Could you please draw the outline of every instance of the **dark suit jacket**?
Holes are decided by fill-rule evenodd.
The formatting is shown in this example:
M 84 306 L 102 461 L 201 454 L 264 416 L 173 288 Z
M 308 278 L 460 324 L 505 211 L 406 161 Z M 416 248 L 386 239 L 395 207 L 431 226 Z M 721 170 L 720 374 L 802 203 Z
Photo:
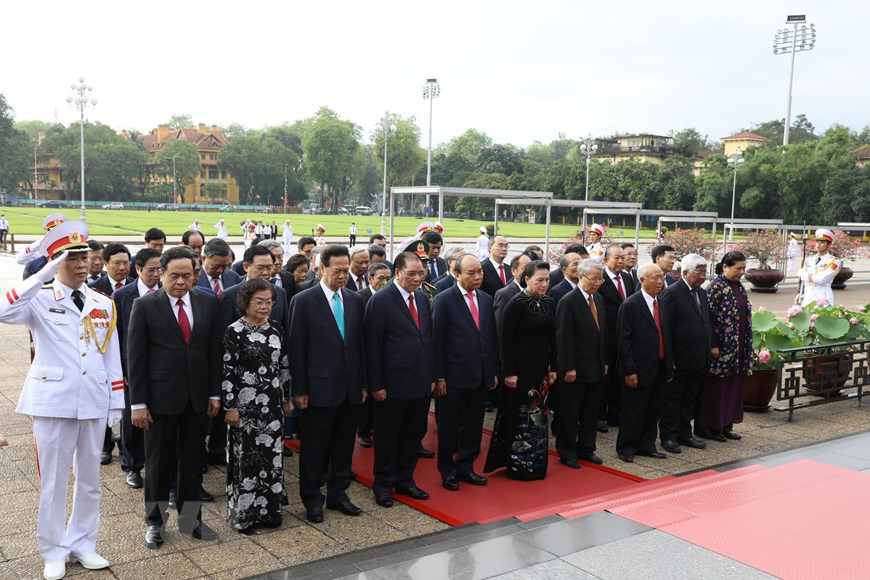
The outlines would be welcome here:
M 230 269 L 240 276 L 240 278 L 246 278 L 247 274 L 244 269 L 243 265 L 244 261 L 242 260 L 238 260 L 232 264 Z
M 364 302 L 364 306 L 366 306 L 369 300 L 373 295 L 373 291 L 370 285 L 357 293 L 363 298 Z
M 482 285 L 480 289 L 491 297 L 493 297 L 497 291 L 508 284 L 513 280 L 513 276 L 507 263 L 504 263 L 504 269 L 506 282 L 503 286 L 498 272 L 490 259 L 483 261 L 483 267 L 484 277 Z
M 659 337 L 653 316 L 648 307 L 642 292 L 637 292 L 625 300 L 618 313 L 618 356 L 620 377 L 637 373 L 639 386 L 649 386 L 655 383 L 659 362 Z M 659 310 L 665 345 L 665 360 L 666 378 L 672 378 L 673 370 L 669 322 L 666 309 L 660 301 Z
M 510 283 L 497 291 L 493 299 L 493 304 L 499 353 L 502 353 L 502 344 L 501 340 L 503 331 L 504 311 L 507 305 L 515 295 L 523 290 L 515 283 Z
M 431 313 L 428 299 L 420 289 L 413 294 L 420 324 L 420 328 L 413 322 L 407 302 L 403 299 L 399 289 L 394 283 L 386 286 L 372 296 L 366 305 L 364 327 L 366 352 L 367 386 L 371 392 L 386 389 L 388 398 L 409 400 L 429 397 L 432 383 L 436 380 L 434 373 Z
M 282 286 L 281 287 L 284 291 L 287 297 L 287 302 L 289 307 L 289 301 L 296 292 L 296 285 L 294 277 L 292 273 L 282 270 L 278 272 L 277 277 L 280 277 Z
M 675 279 L 668 274 L 664 274 L 665 287 L 668 287 L 676 283 L 678 280 Z
M 111 297 L 115 291 L 112 281 L 107 275 L 98 280 L 89 284 L 88 286 L 106 295 Z M 125 286 L 130 283 L 135 281 L 136 279 L 128 276 L 124 282 Z
M 196 412 L 206 413 L 209 397 L 221 395 L 221 336 L 217 330 L 217 298 L 194 287 L 190 292 L 193 317 L 190 345 L 184 342 L 180 328 L 165 290 L 161 289 L 153 293 L 134 300 L 127 335 L 128 385 L 131 404 L 146 404 L 151 413 L 173 415 L 181 414 L 189 402 Z
M 498 373 L 498 358 L 496 332 L 492 298 L 484 292 L 477 290 L 477 297 L 480 325 L 480 331 L 475 325 L 465 298 L 461 293 L 458 284 L 453 287 L 435 297 L 432 306 L 433 331 L 436 372 L 437 378 L 446 380 L 448 389 L 453 388 L 475 389 L 483 385 L 490 387 L 493 379 Z
M 131 283 L 117 290 L 112 297 L 115 302 L 118 314 L 117 321 L 117 327 L 122 368 L 125 376 L 128 374 L 127 367 L 127 332 L 129 328 L 130 317 L 132 312 L 133 302 L 140 297 L 138 283 Z M 157 288 L 161 286 L 159 282 Z
M 347 288 L 354 292 L 358 292 L 360 290 L 357 286 L 353 274 L 348 274 L 348 280 L 346 284 Z M 368 285 L 368 281 L 367 274 L 363 274 L 363 278 L 366 282 L 366 288 Z
M 607 317 L 607 344 L 608 354 L 612 355 L 616 353 L 617 345 L 617 324 L 618 312 L 623 300 L 619 293 L 618 289 L 606 271 L 602 272 L 603 278 L 603 282 L 598 291 L 604 301 Z M 633 295 L 635 290 L 631 277 L 627 273 L 623 272 L 620 275 L 626 297 Z
M 563 278 L 561 282 L 554 287 L 552 287 L 548 290 L 548 294 L 554 299 L 554 305 L 557 306 L 561 299 L 575 289 L 568 280 Z
M 436 289 L 439 293 L 444 291 L 450 288 L 455 285 L 456 281 L 455 277 L 449 274 L 443 276 L 434 284 Z
M 567 371 L 575 370 L 577 377 L 576 381 L 582 383 L 599 383 L 604 380 L 606 359 L 607 316 L 603 298 L 597 293 L 592 294 L 598 314 L 600 329 L 596 324 L 589 306 L 580 289 L 574 289 L 558 302 L 556 312 L 556 339 L 559 356 L 559 377 L 562 378 Z
M 634 287 L 634 292 L 640 291 L 641 287 L 636 268 L 631 270 L 630 274 Z
M 564 280 L 564 274 L 561 269 L 557 266 L 554 270 L 550 271 L 549 275 L 550 281 L 549 288 L 552 289 L 556 287 L 560 283 Z
M 96 279 L 91 280 L 92 276 L 89 274 L 86 280 L 86 284 L 89 284 L 96 281 L 100 278 L 105 277 L 107 276 L 107 272 L 103 269 L 98 276 L 97 275 Z
M 296 292 L 297 294 L 303 291 L 319 285 L 320 281 L 320 277 L 313 277 L 315 278 L 310 278 L 304 282 L 300 283 L 301 284 L 296 285 Z
M 688 286 L 683 280 L 664 289 L 661 293 L 663 304 L 667 311 L 670 327 L 674 364 L 676 368 L 691 370 L 704 370 L 709 363 L 709 354 L 712 344 L 712 329 L 706 292 L 700 288 L 697 292 L 700 302 L 700 309 Z
M 224 335 L 228 327 L 244 315 L 238 308 L 237 299 L 241 284 L 224 289 L 218 301 L 218 320 L 217 331 L 220 336 L 222 345 Z M 289 302 L 283 288 L 275 287 L 276 293 L 276 299 L 268 320 L 281 329 L 288 338 L 289 326 Z
M 430 267 L 428 262 L 426 265 L 427 272 L 426 281 L 432 283 L 439 278 L 444 275 L 447 271 L 447 264 L 444 258 L 438 257 L 435 261 L 435 266 L 437 274 L 433 279 Z
M 241 283 L 242 279 L 237 273 L 230 269 L 226 269 L 221 275 L 221 280 L 222 292 L 227 289 L 240 283 Z M 201 269 L 201 273 L 196 285 L 198 287 L 213 289 L 211 286 L 209 278 L 204 268 Z
M 309 395 L 309 405 L 317 407 L 338 407 L 348 400 L 353 404 L 361 404 L 364 385 L 363 311 L 363 298 L 345 287 L 340 290 L 343 302 L 345 329 L 345 339 L 342 338 L 331 308 L 319 284 L 296 294 L 290 302 L 290 357 L 293 395 Z

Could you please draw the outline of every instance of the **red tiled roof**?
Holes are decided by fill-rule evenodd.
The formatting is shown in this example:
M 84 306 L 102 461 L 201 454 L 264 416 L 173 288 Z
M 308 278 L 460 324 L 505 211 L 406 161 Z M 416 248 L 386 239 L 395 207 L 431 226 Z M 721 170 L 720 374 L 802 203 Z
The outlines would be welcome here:
M 722 141 L 731 140 L 752 140 L 769 141 L 769 139 L 763 136 L 749 132 L 742 132 L 726 137 L 721 138 Z
M 855 151 L 855 157 L 858 159 L 870 159 L 870 146 L 866 146 Z

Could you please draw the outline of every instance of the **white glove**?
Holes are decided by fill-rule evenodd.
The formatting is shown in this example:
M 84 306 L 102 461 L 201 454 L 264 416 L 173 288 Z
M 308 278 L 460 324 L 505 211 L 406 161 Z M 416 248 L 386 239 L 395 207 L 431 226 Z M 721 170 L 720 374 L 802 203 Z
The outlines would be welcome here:
M 107 421 L 107 425 L 110 429 L 114 427 L 121 420 L 122 416 L 122 411 L 119 409 L 110 409 L 108 413 Z
M 48 261 L 46 265 L 33 276 L 44 283 L 49 283 L 54 279 L 67 253 L 64 251 L 57 257 Z

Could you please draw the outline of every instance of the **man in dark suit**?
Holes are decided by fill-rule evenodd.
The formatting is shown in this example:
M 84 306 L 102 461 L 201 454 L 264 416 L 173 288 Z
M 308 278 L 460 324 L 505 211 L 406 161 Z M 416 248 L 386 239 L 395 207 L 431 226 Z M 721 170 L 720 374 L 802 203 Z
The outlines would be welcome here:
M 672 453 L 681 453 L 680 444 L 699 449 L 706 448 L 706 443 L 692 436 L 692 422 L 695 412 L 695 402 L 701 388 L 712 353 L 712 330 L 706 293 L 700 288 L 706 279 L 707 267 L 706 259 L 697 254 L 687 254 L 681 261 L 682 280 L 662 291 L 662 301 L 669 321 L 673 346 L 674 379 L 666 388 L 664 406 L 659 424 L 660 439 L 664 449 Z
M 588 252 L 585 247 L 579 244 L 572 244 L 567 246 L 563 255 L 570 253 L 577 254 L 580 258 L 581 261 L 588 258 L 589 256 Z M 561 267 L 553 269 L 550 273 L 550 281 L 549 288 L 552 289 L 556 287 L 564 278 L 564 274 Z
M 85 283 L 90 284 L 107 275 L 104 269 L 104 263 L 102 259 L 102 254 L 105 248 L 99 241 L 92 239 L 88 239 L 89 252 L 88 250 L 89 261 L 88 265 L 89 269 L 88 276 Z
M 523 290 L 519 283 L 525 268 L 531 261 L 530 257 L 525 253 L 515 256 L 510 263 L 510 267 L 513 281 L 496 292 L 493 298 L 493 305 L 497 335 L 499 342 L 499 352 L 501 352 L 500 340 L 501 340 L 504 309 L 514 296 Z
M 367 271 L 370 264 L 369 252 L 367 247 L 359 246 L 355 246 L 350 249 L 350 272 L 347 282 L 347 288 L 354 292 L 358 292 L 368 286 Z
M 389 267 L 382 263 L 371 264 L 367 272 L 367 278 L 371 283 L 362 290 L 358 291 L 358 294 L 363 297 L 364 305 L 366 305 L 375 292 L 380 289 L 393 277 Z
M 424 232 L 421 236 L 421 239 L 427 242 L 429 246 L 427 270 L 426 282 L 432 284 L 447 273 L 448 265 L 445 259 L 440 256 L 441 251 L 444 243 L 442 235 L 436 231 L 433 230 Z
M 490 255 L 488 259 L 483 261 L 482 265 L 484 277 L 480 289 L 492 298 L 498 290 L 509 284 L 514 279 L 508 266 L 505 261 L 509 248 L 507 240 L 502 236 L 495 236 L 489 239 L 489 245 Z
M 434 283 L 437 292 L 445 291 L 454 285 L 456 281 L 454 269 L 456 260 L 461 256 L 465 254 L 465 250 L 455 246 L 448 249 L 445 253 L 445 259 L 447 266 L 447 271 L 437 280 Z
M 140 297 L 154 292 L 160 288 L 160 253 L 155 250 L 144 248 L 138 252 L 135 258 L 135 266 L 138 276 L 136 282 L 128 284 L 115 292 L 113 296 L 118 312 L 117 326 L 121 356 L 122 369 L 125 377 L 128 377 L 127 350 L 127 333 L 134 301 Z M 136 490 L 144 485 L 141 474 L 145 462 L 144 439 L 144 431 L 132 424 L 129 395 L 129 391 L 125 389 L 125 408 L 122 413 L 120 442 L 119 447 L 121 455 L 121 468 L 126 474 L 127 485 Z
M 383 263 L 375 263 L 370 266 L 367 273 L 370 284 L 364 289 L 357 293 L 364 299 L 364 308 L 374 293 L 385 286 L 392 276 L 390 269 Z M 361 446 L 367 448 L 372 447 L 372 439 L 374 420 L 374 407 L 372 398 L 368 397 L 365 402 L 361 405 L 358 423 L 358 441 Z
M 111 243 L 104 248 L 102 258 L 107 270 L 107 275 L 99 278 L 95 281 L 88 284 L 89 287 L 111 297 L 115 291 L 135 280 L 129 276 L 131 267 L 130 252 L 123 244 Z M 106 465 L 112 462 L 112 453 L 115 443 L 111 428 L 107 427 L 105 432 L 104 441 L 101 453 L 101 464 Z
M 663 244 L 653 247 L 651 257 L 654 263 L 659 266 L 663 274 L 663 279 L 666 287 L 676 283 L 677 280 L 670 275 L 673 269 L 675 261 L 675 249 L 671 246 Z
M 161 256 L 162 288 L 135 300 L 127 333 L 128 379 L 133 425 L 145 430 L 145 501 L 147 529 L 145 543 L 150 548 L 158 548 L 163 544 L 162 528 L 165 524 L 173 462 L 178 465 L 178 484 L 176 506 L 180 531 L 197 539 L 213 539 L 217 534 L 201 521 L 199 490 L 202 478 L 201 455 L 206 432 L 207 416 L 215 416 L 220 406 L 221 362 L 221 336 L 217 328 L 217 298 L 194 287 L 194 254 L 187 248 L 171 248 Z
M 241 277 L 230 269 L 232 262 L 232 250 L 226 241 L 219 238 L 214 238 L 204 245 L 202 256 L 202 268 L 196 285 L 200 287 L 211 288 L 219 298 L 224 290 L 241 282 Z
M 311 253 L 310 260 L 311 259 L 308 280 L 296 285 L 296 293 L 298 293 L 316 286 L 320 283 L 320 277 L 321 253 L 325 246 L 320 246 L 313 249 Z
M 559 419 L 556 430 L 556 447 L 562 464 L 575 469 L 580 469 L 579 459 L 601 465 L 602 460 L 595 455 L 596 445 L 596 431 L 599 403 L 607 370 L 606 349 L 607 316 L 603 300 L 597 291 L 603 281 L 603 266 L 595 259 L 586 259 L 579 266 L 580 277 L 578 286 L 558 302 L 556 313 L 556 333 L 559 356 L 559 373 L 560 379 L 557 415 Z
M 320 490 L 321 479 L 326 469 L 326 507 L 352 516 L 359 516 L 362 511 L 348 499 L 346 492 L 351 480 L 351 464 L 359 406 L 368 396 L 364 385 L 363 298 L 345 287 L 350 268 L 350 256 L 346 246 L 327 245 L 321 253 L 321 280 L 318 285 L 298 294 L 291 300 L 290 357 L 294 402 L 301 412 L 300 495 L 305 506 L 307 519 L 315 523 L 323 521 L 323 495 Z
M 635 292 L 639 290 L 641 286 L 637 274 L 637 267 L 638 259 L 637 248 L 632 243 L 624 243 L 620 246 L 624 252 L 624 272 L 630 276 L 634 286 Z
M 284 255 L 283 244 L 275 238 L 261 241 L 258 245 L 267 248 L 274 258 L 272 273 L 268 281 L 277 288 L 283 289 L 287 298 L 287 303 L 289 307 L 289 301 L 296 292 L 296 285 L 292 273 L 284 270 Z
M 395 257 L 395 281 L 375 294 L 367 304 L 365 316 L 365 339 L 369 395 L 374 402 L 376 431 L 373 492 L 377 503 L 384 507 L 393 507 L 392 491 L 420 500 L 428 499 L 429 494 L 417 487 L 413 477 L 419 455 L 420 446 L 427 429 L 429 405 L 435 384 L 432 337 L 432 323 L 428 298 L 419 288 L 426 275 L 426 269 L 419 257 L 412 252 L 404 252 Z
M 617 453 L 624 462 L 633 462 L 635 454 L 665 460 L 665 455 L 655 449 L 656 430 L 662 407 L 666 384 L 673 379 L 673 365 L 671 352 L 670 327 L 665 308 L 660 306 L 658 296 L 664 286 L 662 270 L 655 264 L 647 263 L 639 268 L 639 278 L 642 286 L 641 291 L 627 298 L 618 312 L 618 358 L 621 375 L 624 379 L 622 398 L 622 414 L 617 441 Z
M 599 432 L 608 432 L 610 426 L 618 426 L 621 414 L 621 402 L 622 380 L 617 367 L 617 321 L 619 309 L 626 298 L 636 291 L 630 276 L 624 272 L 624 251 L 620 246 L 612 245 L 606 248 L 603 261 L 605 266 L 602 284 L 599 293 L 604 301 L 607 318 L 607 354 L 608 374 L 605 381 L 604 393 L 600 400 L 598 428 Z
M 459 481 L 485 486 L 487 479 L 473 472 L 473 461 L 479 456 L 485 405 L 488 391 L 497 385 L 498 361 L 495 322 L 491 297 L 479 289 L 483 280 L 483 269 L 477 257 L 466 254 L 457 259 L 454 269 L 457 275 L 457 284 L 434 298 L 432 311 L 436 376 L 436 398 L 438 433 L 438 469 L 441 474 L 443 487 L 452 491 L 459 491 Z
M 569 252 L 559 258 L 559 270 L 562 274 L 562 280 L 554 287 L 549 287 L 548 294 L 554 299 L 554 304 L 558 305 L 562 298 L 573 290 L 578 286 L 580 279 L 579 266 L 581 262 L 580 254 Z

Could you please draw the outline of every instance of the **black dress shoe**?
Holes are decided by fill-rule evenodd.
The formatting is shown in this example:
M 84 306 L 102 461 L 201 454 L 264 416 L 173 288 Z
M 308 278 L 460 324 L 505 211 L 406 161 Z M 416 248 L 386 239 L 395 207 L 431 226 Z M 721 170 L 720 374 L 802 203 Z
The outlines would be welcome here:
M 597 423 L 597 431 L 600 433 L 607 433 L 609 432 L 609 428 L 606 422 L 604 421 L 600 421 L 600 419 Z
M 153 525 L 149 525 L 145 535 L 145 545 L 151 549 L 158 549 L 164 542 L 160 526 Z
M 103 465 L 107 465 L 111 463 L 112 461 L 112 456 L 111 452 L 102 451 L 100 455 L 100 464 Z
M 177 495 L 177 492 L 170 491 L 169 493 L 168 500 L 168 506 L 174 508 L 176 508 Z
M 323 511 L 321 506 L 312 506 L 306 508 L 306 519 L 313 523 L 319 523 L 323 522 Z
M 705 442 L 699 440 L 693 437 L 677 441 L 680 445 L 696 449 L 706 449 L 707 446 Z
M 351 500 L 345 498 L 345 499 L 335 503 L 327 502 L 326 507 L 331 510 L 335 510 L 349 516 L 358 516 L 362 514 L 362 510 L 349 501 Z
M 131 471 L 127 473 L 126 482 L 128 486 L 134 489 L 138 489 L 143 487 L 143 481 L 141 476 L 138 471 Z
M 632 463 L 634 460 L 634 456 L 633 454 L 623 453 L 618 453 L 618 456 L 621 461 L 628 463 Z
M 457 479 L 461 481 L 475 485 L 482 486 L 487 484 L 488 480 L 486 477 L 476 474 L 472 471 L 467 473 L 461 473 L 457 475 Z
M 485 407 L 485 411 L 486 413 L 490 413 L 494 411 L 494 408 L 491 402 L 486 402 Z
M 677 454 L 681 453 L 682 450 L 679 444 L 675 441 L 671 440 L 668 440 L 661 443 L 662 448 L 671 453 Z
M 256 535 L 256 531 L 254 527 L 252 526 L 248 526 L 250 527 L 239 529 L 234 530 L 241 535 L 250 536 Z
M 620 420 L 616 418 L 608 418 L 606 422 L 608 426 L 613 426 L 618 427 L 620 423 Z
M 419 500 L 425 500 L 429 498 L 430 494 L 414 485 L 415 486 L 401 487 L 397 486 L 395 489 L 396 493 L 410 497 Z
M 742 435 L 732 430 L 726 430 L 724 431 L 723 432 L 723 436 L 728 439 L 733 440 L 740 440 L 742 439 Z
M 372 440 L 370 436 L 361 436 L 363 435 L 359 436 L 358 441 L 360 446 L 366 448 L 371 448 L 372 446 Z
M 385 492 L 383 493 L 375 493 L 375 500 L 378 505 L 385 508 L 391 508 L 394 504 L 394 500 L 390 493 Z
M 559 458 L 559 462 L 568 467 L 574 469 L 581 469 L 581 464 L 577 459 L 573 458 Z
M 593 453 L 580 452 L 578 455 L 578 459 L 591 463 L 599 465 L 603 465 L 603 461 L 598 456 Z
M 419 457 L 423 458 L 430 459 L 435 457 L 435 452 L 427 449 L 421 446 L 419 450 Z
M 289 447 L 283 446 L 282 449 L 282 456 L 287 457 L 292 457 L 294 456 L 294 452 Z
M 202 502 L 213 502 L 215 498 L 213 495 L 206 491 L 202 485 L 200 485 L 199 492 L 199 500 Z
M 698 433 L 699 436 L 705 439 L 713 440 L 719 442 L 725 442 L 728 440 L 721 433 L 707 432 L 705 433 Z
M 658 459 L 666 459 L 667 457 L 665 454 L 658 451 L 654 451 L 650 452 L 637 452 L 637 455 Z
M 442 479 L 442 487 L 448 490 L 453 491 L 459 491 L 460 487 L 459 483 L 456 477 L 446 477 Z
M 200 520 L 197 520 L 190 529 L 186 529 L 179 526 L 179 532 L 190 535 L 194 538 L 199 540 L 208 541 L 214 540 L 218 537 L 216 532 Z

